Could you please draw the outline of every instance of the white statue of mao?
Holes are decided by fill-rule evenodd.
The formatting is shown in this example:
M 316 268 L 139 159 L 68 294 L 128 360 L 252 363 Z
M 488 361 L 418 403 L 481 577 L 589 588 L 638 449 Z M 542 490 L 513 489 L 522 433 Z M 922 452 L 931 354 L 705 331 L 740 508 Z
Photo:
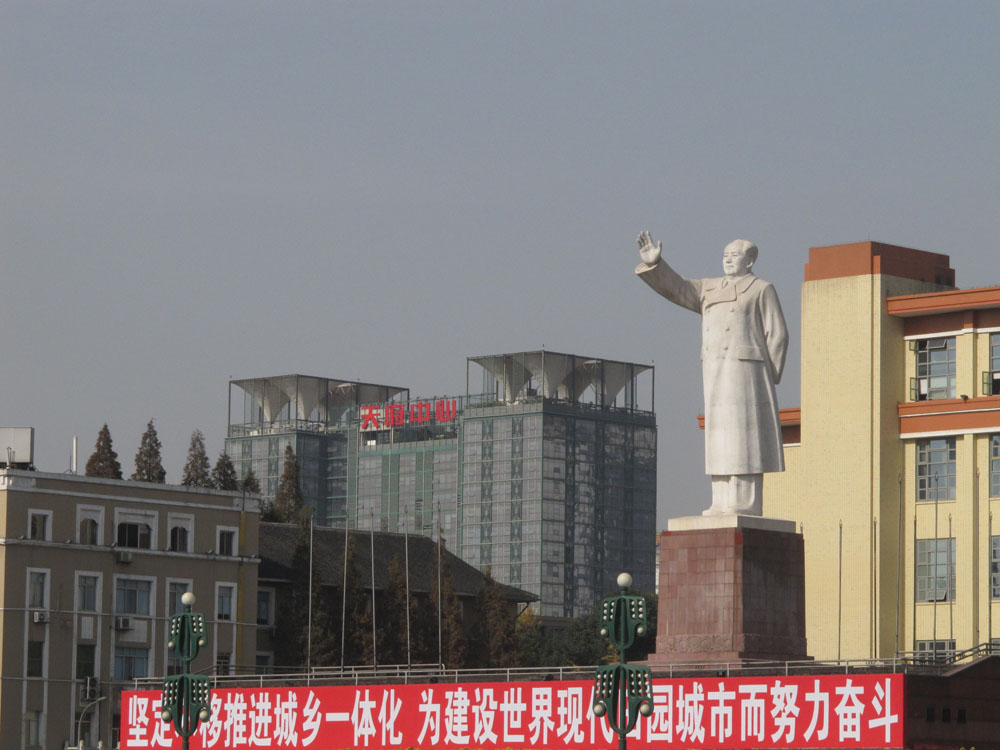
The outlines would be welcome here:
M 789 336 L 774 286 L 750 273 L 759 251 L 753 243 L 742 239 L 729 243 L 723 251 L 724 277 L 697 280 L 681 277 L 661 257 L 662 243 L 654 244 L 649 232 L 641 232 L 638 238 L 641 261 L 634 272 L 648 285 L 668 300 L 702 315 L 702 365 L 705 418 L 705 472 L 712 477 L 712 505 L 704 514 L 762 515 L 762 473 L 784 471 L 783 449 L 775 385 L 780 381 Z

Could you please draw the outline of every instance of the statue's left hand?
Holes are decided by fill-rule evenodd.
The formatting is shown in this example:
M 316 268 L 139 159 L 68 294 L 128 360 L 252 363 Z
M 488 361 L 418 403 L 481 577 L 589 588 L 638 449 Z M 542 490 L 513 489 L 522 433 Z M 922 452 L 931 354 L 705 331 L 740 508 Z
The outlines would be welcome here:
M 662 242 L 658 243 L 654 245 L 651 235 L 648 231 L 642 231 L 638 236 L 637 241 L 640 257 L 645 264 L 651 266 L 656 264 L 660 259 L 662 248 Z

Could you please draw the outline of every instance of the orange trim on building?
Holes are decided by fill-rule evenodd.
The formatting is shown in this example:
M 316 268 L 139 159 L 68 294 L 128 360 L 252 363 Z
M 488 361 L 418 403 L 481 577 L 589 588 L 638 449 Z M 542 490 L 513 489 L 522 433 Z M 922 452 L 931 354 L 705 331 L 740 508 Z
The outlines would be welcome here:
M 805 281 L 812 281 L 861 275 L 883 274 L 954 287 L 955 281 L 955 272 L 950 266 L 950 259 L 947 255 L 876 242 L 863 242 L 810 248 L 808 262 L 805 266 Z
M 801 443 L 801 426 L 797 424 L 793 425 L 786 425 L 782 424 L 781 429 L 782 441 L 783 445 L 793 444 L 797 444 Z
M 987 396 L 978 398 L 962 399 L 948 399 L 902 403 L 898 404 L 898 410 L 901 436 L 917 433 L 945 431 L 952 432 L 965 432 L 995 428 L 1000 432 L 1000 396 Z
M 789 408 L 779 409 L 779 417 L 782 428 L 796 426 L 800 425 L 801 421 L 801 407 L 791 407 Z M 705 423 L 704 415 L 700 414 L 696 417 L 700 429 L 704 429 Z
M 889 314 L 901 317 L 908 317 L 922 315 L 939 315 L 948 313 L 975 310 L 996 315 L 997 311 L 984 309 L 1000 307 L 1000 286 L 988 287 L 946 291 L 891 297 L 887 299 L 887 310 Z M 998 319 L 993 315 L 986 315 L 983 319 L 994 320 Z M 976 323 L 985 327 L 990 324 Z

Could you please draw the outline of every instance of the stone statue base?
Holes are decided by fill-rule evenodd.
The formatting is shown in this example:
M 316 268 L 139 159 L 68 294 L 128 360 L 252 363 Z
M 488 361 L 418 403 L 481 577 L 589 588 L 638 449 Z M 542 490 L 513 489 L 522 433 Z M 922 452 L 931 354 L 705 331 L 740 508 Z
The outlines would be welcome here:
M 741 515 L 717 515 L 672 518 L 660 541 L 659 603 L 656 651 L 647 657 L 650 667 L 685 664 L 736 663 L 759 660 L 793 661 L 809 659 L 806 652 L 803 538 L 792 521 Z

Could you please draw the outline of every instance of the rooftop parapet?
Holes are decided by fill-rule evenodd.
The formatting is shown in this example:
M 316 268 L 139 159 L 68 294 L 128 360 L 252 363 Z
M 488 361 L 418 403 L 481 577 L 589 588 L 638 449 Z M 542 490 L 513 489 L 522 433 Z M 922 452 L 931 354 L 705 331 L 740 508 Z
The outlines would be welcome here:
M 467 358 L 467 392 L 470 384 L 470 365 L 476 365 L 481 369 L 482 387 L 478 392 L 495 398 L 497 402 L 514 403 L 539 397 L 568 402 L 578 402 L 606 408 L 619 408 L 631 411 L 654 411 L 654 367 L 650 365 L 618 361 L 579 355 L 540 350 L 525 352 L 479 356 Z M 639 377 L 647 373 L 649 377 Z

